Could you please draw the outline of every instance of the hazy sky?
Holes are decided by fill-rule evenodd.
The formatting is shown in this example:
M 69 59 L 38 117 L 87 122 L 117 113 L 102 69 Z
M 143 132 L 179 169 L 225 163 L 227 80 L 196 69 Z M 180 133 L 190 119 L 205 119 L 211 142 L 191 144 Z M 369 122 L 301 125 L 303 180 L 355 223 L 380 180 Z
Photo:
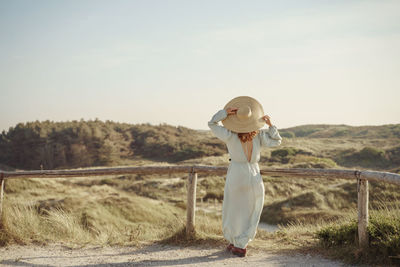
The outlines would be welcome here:
M 199 0 L 87 1 L 39 1 L 0 0 L 0 131 L 21 122 L 47 119 L 57 121 L 95 119 L 134 123 L 148 122 L 152 124 L 165 123 L 199 129 L 207 129 L 207 121 L 232 98 L 241 95 L 252 96 L 259 100 L 278 128 L 307 124 L 379 125 L 400 122 L 400 1 L 348 1 L 267 1 Z

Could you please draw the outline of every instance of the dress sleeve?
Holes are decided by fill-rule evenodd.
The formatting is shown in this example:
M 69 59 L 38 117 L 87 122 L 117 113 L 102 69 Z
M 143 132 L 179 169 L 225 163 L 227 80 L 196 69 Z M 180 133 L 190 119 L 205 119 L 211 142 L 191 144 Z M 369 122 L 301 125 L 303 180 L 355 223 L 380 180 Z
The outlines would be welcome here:
M 268 130 L 264 129 L 261 129 L 260 132 L 261 145 L 267 147 L 275 147 L 280 145 L 282 140 L 282 138 L 279 133 L 276 126 L 275 125 L 271 125 Z
M 228 116 L 226 111 L 223 109 L 216 113 L 208 123 L 208 125 L 209 127 L 216 137 L 225 142 L 226 142 L 232 137 L 234 133 L 231 131 L 218 124 L 218 122 L 224 119 Z

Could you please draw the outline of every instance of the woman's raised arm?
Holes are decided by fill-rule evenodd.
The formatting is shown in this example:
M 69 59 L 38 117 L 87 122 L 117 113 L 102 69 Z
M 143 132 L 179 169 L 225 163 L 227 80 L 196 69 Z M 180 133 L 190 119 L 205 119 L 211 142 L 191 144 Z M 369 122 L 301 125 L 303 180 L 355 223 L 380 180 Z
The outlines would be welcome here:
M 223 109 L 216 113 L 208 123 L 209 127 L 216 137 L 225 142 L 226 142 L 233 136 L 233 132 L 219 125 L 218 122 L 225 119 L 228 115 L 227 111 Z
M 264 117 L 263 115 L 263 119 L 269 127 L 269 129 L 267 130 L 261 129 L 260 132 L 261 145 L 263 146 L 270 147 L 275 147 L 280 145 L 282 140 L 282 138 L 279 133 L 276 126 L 272 125 L 269 115 L 265 115 Z
M 261 145 L 267 147 L 275 147 L 280 145 L 281 144 L 282 138 L 279 133 L 276 126 L 272 125 L 270 125 L 268 130 L 264 129 L 261 129 L 260 131 L 260 135 Z

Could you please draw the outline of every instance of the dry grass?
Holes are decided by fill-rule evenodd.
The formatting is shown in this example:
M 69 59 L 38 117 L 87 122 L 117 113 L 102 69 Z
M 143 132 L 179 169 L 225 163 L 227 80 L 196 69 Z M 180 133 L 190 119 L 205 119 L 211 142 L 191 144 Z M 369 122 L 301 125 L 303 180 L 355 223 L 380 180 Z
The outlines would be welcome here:
M 60 242 L 74 244 L 85 244 L 89 243 L 102 245 L 109 244 L 129 245 L 144 241 L 159 240 L 169 235 L 172 231 L 176 231 L 183 223 L 185 212 L 182 208 L 160 200 L 143 197 L 114 187 L 107 184 L 86 186 L 82 185 L 83 179 L 70 180 L 66 179 L 49 180 L 43 179 L 7 180 L 7 189 L 4 207 L 2 227 L 8 233 L 2 243 L 10 243 L 14 242 L 24 244 L 35 243 Z M 30 184 L 29 188 L 21 189 Z
M 127 175 L 99 177 L 51 179 L 26 179 L 6 180 L 5 208 L 2 227 L 6 230 L 0 239 L 3 244 L 16 242 L 24 244 L 35 243 L 61 242 L 79 245 L 89 244 L 110 245 L 133 245 L 143 242 L 182 242 L 187 244 L 202 242 L 218 243 L 223 242 L 220 213 L 223 196 L 224 178 L 216 176 L 206 177 L 199 174 L 197 191 L 198 209 L 196 216 L 197 237 L 192 240 L 184 240 L 182 236 L 186 218 L 186 182 L 187 174 L 158 176 L 144 175 Z M 277 233 L 272 235 L 261 230 L 252 246 L 261 248 L 267 246 L 271 249 L 277 244 L 294 247 L 296 243 L 306 245 L 314 242 L 311 232 L 320 223 L 344 218 L 356 206 L 356 186 L 355 181 L 264 177 L 266 191 L 264 211 L 261 220 L 268 223 L 290 223 Z M 396 203 L 400 194 L 395 186 L 376 183 L 371 185 L 370 206 L 375 207 L 376 200 Z M 209 157 L 203 160 L 212 162 Z

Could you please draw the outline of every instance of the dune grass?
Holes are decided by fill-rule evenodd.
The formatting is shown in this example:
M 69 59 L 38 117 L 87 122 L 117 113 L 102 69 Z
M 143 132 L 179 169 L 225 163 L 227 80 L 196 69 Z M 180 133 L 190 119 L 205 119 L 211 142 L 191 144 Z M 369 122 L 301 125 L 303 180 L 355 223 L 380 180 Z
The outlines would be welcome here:
M 0 245 L 17 244 L 47 244 L 56 242 L 72 247 L 91 245 L 105 246 L 110 245 L 137 246 L 156 242 L 181 245 L 190 245 L 207 244 L 216 246 L 226 244 L 222 234 L 220 213 L 223 197 L 224 177 L 198 175 L 197 191 L 196 234 L 188 238 L 185 234 L 186 212 L 186 186 L 187 174 L 172 174 L 170 175 L 126 175 L 78 178 L 40 179 L 14 179 L 6 180 L 4 208 L 0 234 Z M 341 247 L 322 245 L 317 234 L 328 226 L 346 225 L 357 217 L 355 213 L 357 194 L 355 181 L 331 179 L 306 179 L 264 176 L 265 192 L 265 204 L 261 221 L 280 225 L 280 230 L 272 234 L 259 229 L 255 239 L 249 244 L 249 248 L 269 251 L 319 253 L 346 260 L 359 252 L 354 244 L 347 244 Z M 382 183 L 370 183 L 370 201 L 371 223 L 375 217 L 371 215 L 384 204 L 387 210 L 394 210 L 400 202 L 400 193 L 398 187 Z M 224 165 L 228 155 L 208 157 L 198 160 L 189 160 L 181 164 Z M 291 164 L 309 163 L 310 157 L 300 156 L 287 163 L 287 167 Z M 271 162 L 260 162 L 260 167 Z M 268 150 L 262 155 L 268 158 Z M 345 230 L 353 229 L 346 226 Z M 328 140 L 318 140 L 322 143 Z
M 37 243 L 60 242 L 71 244 L 126 245 L 133 245 L 145 241 L 158 240 L 164 238 L 183 224 L 185 216 L 184 209 L 166 202 L 137 195 L 128 191 L 119 189 L 107 184 L 86 186 L 79 185 L 82 179 L 69 180 L 65 179 L 49 180 L 41 179 L 8 180 L 2 220 L 2 229 L 1 244 L 15 243 L 22 244 Z
M 350 263 L 377 264 L 382 265 L 397 264 L 400 262 L 396 262 L 391 257 L 400 255 L 400 206 L 394 207 L 389 207 L 383 202 L 380 208 L 371 210 L 369 222 L 367 229 L 369 237 L 369 247 L 361 250 L 358 246 L 358 234 L 356 217 L 350 218 L 349 219 L 331 223 L 319 229 L 316 233 L 321 245 L 325 248 L 331 256 L 342 259 Z

